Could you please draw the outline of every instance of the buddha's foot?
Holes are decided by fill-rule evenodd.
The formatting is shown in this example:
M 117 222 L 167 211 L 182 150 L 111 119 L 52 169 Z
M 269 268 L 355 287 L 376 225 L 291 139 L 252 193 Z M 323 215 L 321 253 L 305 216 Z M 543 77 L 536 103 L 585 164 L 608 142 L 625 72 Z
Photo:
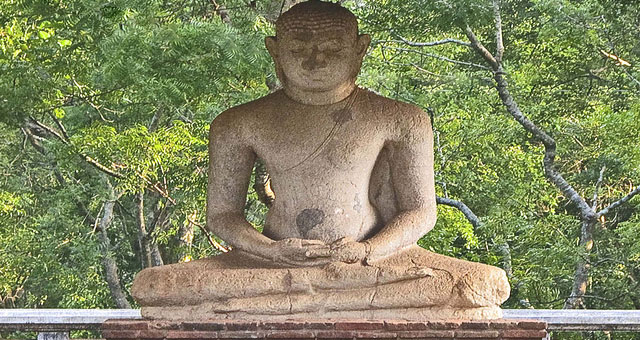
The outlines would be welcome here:
M 506 273 L 502 269 L 491 266 L 479 264 L 458 280 L 455 287 L 449 304 L 455 306 L 472 306 L 476 307 L 485 306 L 499 306 L 510 296 L 510 287 Z
M 510 286 L 505 271 L 497 267 L 484 264 L 457 259 L 428 251 L 417 246 L 413 246 L 395 256 L 390 257 L 375 264 L 383 267 L 412 266 L 425 266 L 436 272 L 444 271 L 451 276 L 452 284 L 450 294 L 446 300 L 446 305 L 459 308 L 467 308 L 500 306 L 510 296 Z M 449 288 L 442 285 L 435 285 L 427 288 L 445 291 Z

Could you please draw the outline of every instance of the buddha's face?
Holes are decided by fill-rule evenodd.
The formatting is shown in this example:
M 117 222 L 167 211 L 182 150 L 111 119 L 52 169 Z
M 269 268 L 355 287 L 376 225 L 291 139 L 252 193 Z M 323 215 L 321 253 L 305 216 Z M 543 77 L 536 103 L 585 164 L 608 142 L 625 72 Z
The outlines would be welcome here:
M 356 32 L 327 28 L 323 30 L 298 30 L 285 32 L 276 38 L 267 38 L 267 46 L 276 64 L 281 81 L 285 87 L 295 87 L 300 90 L 309 91 L 329 91 L 349 83 L 354 83 L 370 40 L 369 35 L 362 35 L 358 36 Z

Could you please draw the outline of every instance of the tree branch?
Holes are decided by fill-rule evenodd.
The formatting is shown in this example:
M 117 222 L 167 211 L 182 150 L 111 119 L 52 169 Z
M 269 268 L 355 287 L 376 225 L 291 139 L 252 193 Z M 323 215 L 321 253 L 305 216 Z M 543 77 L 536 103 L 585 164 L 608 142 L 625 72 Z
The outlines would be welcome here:
M 399 63 L 392 63 L 388 62 L 386 63 L 390 65 L 403 66 L 409 66 L 413 67 L 417 70 L 419 71 L 435 77 L 446 78 L 452 78 L 451 76 L 438 74 L 427 70 L 418 65 L 414 63 L 403 64 Z
M 628 70 L 624 69 L 623 68 L 623 72 L 635 83 L 639 86 L 640 86 L 640 81 L 634 77 L 633 76 Z
M 148 131 L 150 133 L 152 133 L 156 131 L 159 125 L 160 120 L 161 120 L 164 113 L 164 109 L 162 106 L 158 107 L 153 116 L 150 123 L 149 122 Z
M 471 47 L 471 43 L 451 38 L 446 38 L 441 40 L 429 42 L 415 42 L 408 40 L 401 36 L 397 37 L 401 40 L 399 41 L 394 40 L 391 42 L 401 42 L 410 46 L 419 47 L 423 47 L 436 46 L 451 43 L 457 44 L 462 46 Z
M 467 25 L 464 31 L 467 36 L 471 42 L 471 46 L 489 63 L 494 71 L 498 70 L 500 66 L 496 59 L 493 56 L 482 44 L 477 38 L 469 26 Z
M 637 186 L 635 189 L 625 196 L 617 201 L 611 204 L 597 213 L 597 217 L 599 218 L 599 217 L 607 214 L 610 210 L 614 209 L 627 202 L 632 198 L 637 195 L 640 194 L 640 186 Z
M 499 244 L 497 248 L 500 254 L 502 255 L 503 259 L 503 269 L 505 270 L 506 274 L 509 279 L 513 278 L 513 274 L 512 259 L 509 243 L 505 241 L 503 243 Z
M 389 49 L 398 51 L 405 52 L 415 53 L 420 55 L 445 61 L 456 64 L 478 68 L 485 70 L 491 70 L 491 69 L 483 65 L 462 61 L 452 59 L 442 56 L 435 54 L 414 50 L 410 49 L 395 47 L 382 46 L 383 49 Z
M 21 129 L 26 136 L 30 143 L 36 150 L 36 151 L 43 155 L 46 153 L 45 152 L 44 148 L 40 142 L 42 138 L 34 134 L 31 129 L 32 128 L 26 127 L 21 127 Z
M 210 245 L 219 251 L 226 253 L 230 250 L 226 248 L 219 243 L 214 239 L 212 238 L 210 233 L 208 231 L 203 225 L 192 220 L 187 217 L 188 222 L 189 222 L 195 225 L 200 228 L 203 233 L 205 234 Z
M 493 0 L 493 7 L 495 20 L 496 34 L 496 52 L 495 59 L 498 64 L 501 64 L 504 52 L 503 36 L 502 31 L 502 26 L 500 10 L 500 0 Z
M 496 72 L 494 78 L 496 80 L 498 93 L 504 105 L 515 120 L 523 126 L 527 131 L 531 133 L 543 143 L 545 151 L 543 162 L 546 177 L 563 193 L 563 195 L 578 207 L 583 218 L 588 219 L 595 218 L 595 214 L 578 192 L 577 192 L 555 168 L 554 162 L 556 155 L 556 141 L 526 117 L 520 110 L 507 88 L 508 84 L 503 73 Z
M 111 169 L 89 156 L 81 152 L 78 152 L 83 158 L 88 163 L 95 168 L 101 171 L 110 176 L 121 179 L 125 177 L 125 176 Z
M 603 180 L 604 173 L 606 169 L 606 166 L 602 166 L 599 176 L 599 177 L 595 185 L 593 198 L 592 201 L 592 210 L 596 211 L 597 207 L 598 193 L 600 185 Z
M 67 144 L 70 143 L 70 139 L 65 128 L 57 117 L 51 112 L 49 112 L 49 115 L 56 124 L 60 130 L 63 137 Z
M 480 220 L 467 205 L 460 201 L 448 198 L 444 198 L 436 195 L 436 201 L 437 203 L 457 208 L 461 211 L 474 228 L 476 228 L 482 225 L 482 223 Z
M 60 127 L 64 134 L 61 134 L 54 129 L 40 122 L 33 117 L 29 117 L 29 122 L 42 129 L 54 136 L 66 145 L 71 145 L 63 125 L 59 120 L 55 119 L 56 124 Z M 76 151 L 80 156 L 93 167 L 110 176 L 121 179 L 125 177 L 125 176 L 117 172 L 102 164 L 90 156 L 80 151 Z
M 564 196 L 577 206 L 583 219 L 588 220 L 596 219 L 596 214 L 580 195 L 564 178 L 555 168 L 554 163 L 556 152 L 556 143 L 554 139 L 536 125 L 523 114 L 512 96 L 508 90 L 508 84 L 501 63 L 497 62 L 495 58 L 479 41 L 469 26 L 467 26 L 465 32 L 472 43 L 472 47 L 494 68 L 494 78 L 499 96 L 503 104 L 506 108 L 508 112 L 519 124 L 543 143 L 545 150 L 543 162 L 546 177 L 562 192 Z
M 40 122 L 34 118 L 33 117 L 29 117 L 30 122 L 54 136 L 62 142 L 68 145 L 69 143 L 62 135 L 52 128 Z

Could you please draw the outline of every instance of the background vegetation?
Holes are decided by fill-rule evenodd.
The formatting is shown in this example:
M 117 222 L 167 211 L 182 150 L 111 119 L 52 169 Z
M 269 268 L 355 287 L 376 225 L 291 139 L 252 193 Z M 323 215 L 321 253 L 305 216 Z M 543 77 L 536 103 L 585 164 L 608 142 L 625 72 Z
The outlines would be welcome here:
M 293 1 L 267 0 L 111 0 L 2 0 L 0 8 L 0 308 L 135 308 L 128 291 L 135 273 L 145 267 L 205 257 L 225 251 L 225 243 L 204 231 L 208 124 L 224 109 L 263 96 L 277 87 L 274 71 L 262 40 L 273 33 L 273 20 Z M 421 246 L 440 253 L 501 266 L 508 272 L 513 291 L 504 308 L 640 309 L 640 199 L 635 197 L 640 180 L 640 7 L 635 1 L 585 0 L 472 1 L 360 0 L 343 2 L 360 17 L 360 29 L 374 37 L 358 83 L 381 94 L 421 106 L 432 118 L 436 139 L 436 174 L 440 216 L 435 229 L 421 240 Z M 252 186 L 247 199 L 247 218 L 259 228 L 267 208 L 259 200 L 263 174 L 258 170 L 257 193 Z

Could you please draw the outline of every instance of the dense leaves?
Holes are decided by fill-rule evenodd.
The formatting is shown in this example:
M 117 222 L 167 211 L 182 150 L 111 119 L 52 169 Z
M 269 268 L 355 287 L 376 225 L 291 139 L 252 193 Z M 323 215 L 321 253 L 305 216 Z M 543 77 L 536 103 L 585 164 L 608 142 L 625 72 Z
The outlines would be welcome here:
M 280 12 L 282 1 L 112 1 L 74 0 L 61 2 L 39 1 L 5 1 L 0 3 L 0 303 L 7 308 L 69 307 L 90 308 L 114 307 L 103 258 L 114 259 L 125 295 L 136 272 L 149 264 L 154 247 L 165 264 L 217 254 L 226 244 L 204 231 L 208 124 L 222 110 L 267 94 L 276 80 L 262 38 L 273 33 L 273 21 Z M 544 176 L 544 146 L 508 114 L 497 93 L 490 65 L 469 46 L 464 30 L 468 25 L 490 52 L 496 53 L 494 13 L 491 1 L 344 1 L 361 18 L 361 30 L 374 38 L 358 83 L 387 96 L 419 105 L 431 116 L 435 130 L 437 195 L 463 201 L 482 221 L 474 227 L 457 208 L 440 205 L 437 227 L 419 242 L 424 247 L 440 253 L 501 266 L 508 271 L 513 289 L 507 308 L 561 308 L 571 293 L 577 260 L 583 256 L 591 266 L 585 308 L 640 309 L 640 220 L 638 196 L 602 217 L 594 233 L 594 247 L 588 254 L 579 243 L 581 226 L 578 209 Z M 602 209 L 640 185 L 640 8 L 632 1 L 589 0 L 577 2 L 558 0 L 503 1 L 500 7 L 505 49 L 503 64 L 510 91 L 523 113 L 557 141 L 556 167 L 589 205 L 598 186 L 597 209 Z M 253 181 L 247 200 L 247 219 L 259 229 L 267 210 L 253 190 Z M 414 43 L 436 42 L 447 38 L 456 41 L 420 46 Z M 115 202 L 112 215 L 107 215 L 108 202 Z

